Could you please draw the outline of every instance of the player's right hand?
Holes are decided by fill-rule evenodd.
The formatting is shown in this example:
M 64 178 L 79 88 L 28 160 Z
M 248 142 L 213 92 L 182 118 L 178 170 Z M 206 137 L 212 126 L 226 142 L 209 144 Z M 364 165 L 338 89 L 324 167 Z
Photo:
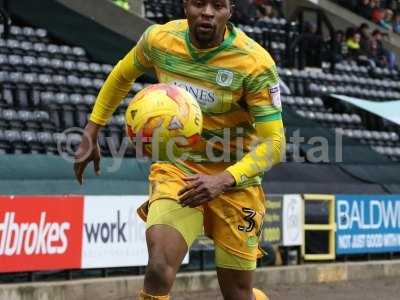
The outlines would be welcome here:
M 75 176 L 80 185 L 84 184 L 83 183 L 83 174 L 86 167 L 89 163 L 93 161 L 94 166 L 94 170 L 97 176 L 101 175 L 100 174 L 100 158 L 101 160 L 100 148 L 98 142 L 98 134 L 99 126 L 93 123 L 89 122 L 84 131 L 81 142 L 75 154 L 74 170 Z

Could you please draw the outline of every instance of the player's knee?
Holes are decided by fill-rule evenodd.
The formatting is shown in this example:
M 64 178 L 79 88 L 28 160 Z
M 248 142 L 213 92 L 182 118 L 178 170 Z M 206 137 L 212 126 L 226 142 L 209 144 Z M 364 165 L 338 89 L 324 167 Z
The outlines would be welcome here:
M 150 257 L 148 265 L 146 269 L 145 282 L 146 280 L 147 285 L 157 285 L 168 291 L 172 285 L 175 278 L 175 271 L 174 267 L 169 265 L 166 260 L 161 257 L 151 258 Z

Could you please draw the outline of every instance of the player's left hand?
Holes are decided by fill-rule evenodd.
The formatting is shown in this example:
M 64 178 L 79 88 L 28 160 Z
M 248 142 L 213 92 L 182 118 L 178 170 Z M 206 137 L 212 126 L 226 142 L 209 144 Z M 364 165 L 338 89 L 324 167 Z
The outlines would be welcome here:
M 235 180 L 229 172 L 225 171 L 216 175 L 208 175 L 200 174 L 183 178 L 189 184 L 178 192 L 178 196 L 181 196 L 179 202 L 184 207 L 188 206 L 192 208 L 199 206 L 207 202 L 212 200 L 233 186 L 235 182 Z

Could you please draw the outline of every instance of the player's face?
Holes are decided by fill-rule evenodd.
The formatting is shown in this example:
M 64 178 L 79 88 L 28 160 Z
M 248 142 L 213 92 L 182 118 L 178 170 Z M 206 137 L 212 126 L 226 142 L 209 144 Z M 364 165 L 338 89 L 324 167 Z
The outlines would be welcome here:
M 231 7 L 230 0 L 187 0 L 185 3 L 185 9 L 189 26 L 192 41 L 198 48 L 208 48 L 216 46 L 223 41 L 226 24 L 231 16 Z

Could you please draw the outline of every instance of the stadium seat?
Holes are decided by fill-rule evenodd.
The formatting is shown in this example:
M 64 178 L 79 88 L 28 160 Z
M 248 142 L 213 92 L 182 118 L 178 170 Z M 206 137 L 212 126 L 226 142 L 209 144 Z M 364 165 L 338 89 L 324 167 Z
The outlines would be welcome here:
M 0 53 L 0 70 L 9 72 L 12 71 L 12 67 L 9 62 L 8 55 Z
M 0 154 L 6 154 L 11 152 L 11 146 L 9 142 L 5 136 L 4 131 L 4 130 L 0 128 Z M 0 127 L 1 125 L 1 119 L 0 121 Z
M 37 132 L 37 139 L 43 148 L 45 153 L 48 154 L 57 154 L 57 146 L 53 138 L 53 136 L 51 132 Z
M 21 130 L 24 128 L 24 124 L 22 120 L 20 120 L 18 115 L 17 111 L 16 111 L 12 109 L 4 109 L 2 112 L 2 119 L 6 121 L 8 125 L 7 127 L 10 129 Z
M 11 150 L 13 154 L 20 154 L 29 153 L 29 149 L 23 138 L 22 138 L 20 130 L 16 130 L 13 129 L 9 130 L 5 130 L 4 133 L 5 139 L 9 141 L 12 147 L 12 150 Z
M 73 94 L 69 96 L 69 101 L 73 109 L 74 114 L 74 118 L 76 126 L 83 127 L 86 125 L 87 121 L 87 116 L 89 112 L 89 106 L 84 102 L 84 98 L 82 95 L 78 94 Z
M 3 110 L 0 106 L 0 130 L 3 130 L 8 129 L 8 122 L 4 119 L 3 114 Z
M 21 138 L 24 143 L 27 144 L 30 153 L 33 154 L 39 154 L 44 153 L 44 148 L 43 146 L 38 139 L 36 132 L 32 131 L 22 131 L 21 134 Z

